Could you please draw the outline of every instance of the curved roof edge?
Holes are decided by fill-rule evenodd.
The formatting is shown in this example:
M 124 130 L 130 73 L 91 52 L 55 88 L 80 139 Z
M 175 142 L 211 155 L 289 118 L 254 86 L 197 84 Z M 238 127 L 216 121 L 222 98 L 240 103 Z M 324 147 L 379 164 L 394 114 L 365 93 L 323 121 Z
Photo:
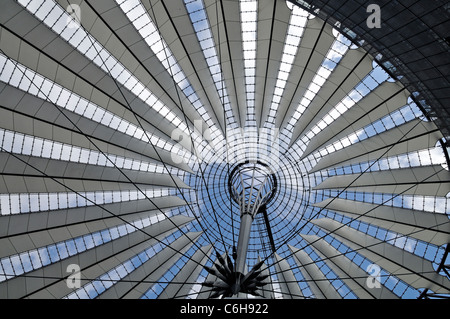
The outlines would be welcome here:
M 433 120 L 446 137 L 450 137 L 450 38 L 447 33 L 450 28 L 450 4 L 444 0 L 427 1 L 424 5 L 423 1 L 410 1 L 404 4 L 387 0 L 379 1 L 381 12 L 381 28 L 368 28 L 367 19 L 372 12 L 367 12 L 368 2 L 329 0 L 287 0 L 296 4 L 328 22 L 341 32 L 345 34 L 355 43 L 361 46 L 378 60 L 383 67 L 406 86 L 409 91 L 415 93 L 415 101 L 428 117 Z

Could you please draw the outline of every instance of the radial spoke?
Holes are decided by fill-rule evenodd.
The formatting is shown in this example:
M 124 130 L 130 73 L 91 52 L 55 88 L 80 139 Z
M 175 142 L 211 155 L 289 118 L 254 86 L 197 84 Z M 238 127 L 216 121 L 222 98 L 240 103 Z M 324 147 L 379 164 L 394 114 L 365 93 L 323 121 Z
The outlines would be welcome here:
M 437 2 L 394 5 L 385 2 L 380 26 L 370 26 L 368 5 L 342 0 L 338 7 L 324 1 L 262 0 L 107 0 L 97 1 L 41 0 L 3 0 L 0 9 L 0 298 L 135 299 L 267 298 L 272 299 L 371 299 L 446 298 L 450 296 L 449 255 L 450 239 L 450 166 L 449 117 L 444 107 L 448 84 L 445 74 L 447 60 L 444 7 Z M 79 266 L 79 280 L 67 270 Z

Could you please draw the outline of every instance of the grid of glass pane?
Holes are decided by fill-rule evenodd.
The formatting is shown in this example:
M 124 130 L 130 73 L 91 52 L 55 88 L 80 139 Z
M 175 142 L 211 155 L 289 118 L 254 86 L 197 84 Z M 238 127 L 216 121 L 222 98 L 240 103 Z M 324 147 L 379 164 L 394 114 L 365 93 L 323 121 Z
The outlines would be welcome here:
M 194 246 L 190 248 L 187 252 L 176 261 L 173 265 L 161 278 L 158 282 L 154 284 L 142 295 L 141 299 L 157 299 L 164 290 L 175 277 L 182 269 L 193 255 L 198 248 Z
M 120 169 L 125 169 L 156 173 L 164 173 L 167 169 L 161 164 L 157 164 L 135 159 L 112 154 L 102 153 L 98 151 L 71 145 L 16 132 L 0 129 L 0 149 L 4 152 L 23 155 L 31 155 L 31 156 L 63 161 L 107 167 L 116 167 Z M 170 174 L 178 174 L 178 169 L 173 167 L 169 167 Z
M 292 117 L 284 129 L 282 134 L 286 134 L 286 139 L 283 139 L 284 147 L 287 148 L 291 133 L 296 124 L 312 101 L 319 92 L 339 63 L 344 55 L 345 55 L 351 46 L 351 42 L 341 34 L 337 33 L 336 39 L 327 54 L 308 88 Z
M 121 118 L 85 99 L 32 70 L 5 56 L 0 54 L 0 67 L 1 71 L 0 80 L 1 81 L 35 96 L 48 101 L 53 104 L 82 116 L 112 129 L 123 133 L 145 142 L 149 142 L 159 148 L 174 152 L 186 158 L 191 158 L 185 149 L 181 149 L 178 144 L 164 140 Z
M 223 140 L 213 120 L 191 83 L 196 83 L 195 76 L 186 75 L 177 59 L 188 52 L 173 52 L 174 44 L 166 41 L 141 0 L 116 0 L 116 12 L 138 31 L 146 50 L 151 50 L 173 80 L 173 84 L 192 105 L 213 134 L 212 145 L 167 105 L 149 90 L 144 82 L 127 69 L 126 61 L 114 56 L 92 35 L 80 26 L 72 28 L 67 27 L 68 12 L 54 0 L 18 0 L 29 14 L 27 19 L 38 19 L 101 70 L 164 118 L 160 125 L 169 125 L 192 137 L 201 154 L 192 154 L 181 145 L 148 133 L 131 120 L 127 120 L 57 84 L 36 71 L 0 54 L 0 81 L 10 86 L 93 122 L 95 128 L 106 132 L 106 128 L 139 141 L 182 156 L 195 174 L 189 173 L 169 166 L 103 152 L 39 137 L 38 129 L 35 136 L 0 128 L 0 150 L 12 156 L 38 157 L 44 162 L 63 161 L 104 167 L 148 172 L 177 174 L 191 189 L 166 188 L 146 190 L 71 192 L 52 193 L 45 189 L 38 193 L 8 193 L 7 187 L 0 196 L 0 210 L 5 220 L 24 217 L 15 215 L 150 199 L 154 197 L 174 195 L 186 200 L 190 205 L 173 208 L 168 215 L 181 214 L 199 218 L 190 225 L 196 230 L 204 232 L 198 241 L 202 246 L 214 242 L 216 250 L 228 250 L 239 233 L 239 209 L 229 200 L 226 185 L 230 162 L 212 162 L 219 157 L 230 154 L 239 159 L 270 161 L 270 154 L 254 152 L 255 146 L 274 147 L 269 137 L 257 139 L 260 130 L 244 131 L 256 125 L 255 115 L 261 106 L 255 104 L 256 65 L 259 10 L 260 3 L 254 0 L 241 0 L 233 4 L 240 17 L 233 17 L 234 26 L 240 26 L 242 44 L 224 49 L 242 50 L 247 116 L 244 129 L 238 128 L 225 84 L 221 50 L 225 39 L 217 39 L 229 25 L 220 19 L 226 15 L 212 16 L 223 9 L 200 0 L 182 0 L 189 15 L 180 19 L 196 32 L 191 35 L 200 45 L 199 58 L 203 66 L 201 82 L 212 81 L 224 110 L 224 117 L 227 127 L 241 131 L 240 137 L 226 138 L 228 149 L 215 149 Z M 330 178 L 355 176 L 391 172 L 394 176 L 401 176 L 399 169 L 410 173 L 448 170 L 446 148 L 436 138 L 436 130 L 416 104 L 417 93 L 413 93 L 407 104 L 375 118 L 364 115 L 350 127 L 342 128 L 334 121 L 371 94 L 385 82 L 395 82 L 383 67 L 396 71 L 391 64 L 376 56 L 372 71 L 361 79 L 326 115 L 318 115 L 325 106 L 314 103 L 346 54 L 355 48 L 347 38 L 333 30 L 335 38 L 328 50 L 313 53 L 320 54 L 320 65 L 302 97 L 287 107 L 289 114 L 280 114 L 282 97 L 290 93 L 286 86 L 298 54 L 310 14 L 289 2 L 291 13 L 277 28 L 287 27 L 286 39 L 269 39 L 279 42 L 281 61 L 276 62 L 277 73 L 270 102 L 264 130 L 272 128 L 278 120 L 286 123 L 279 135 L 281 150 L 276 172 L 279 184 L 275 196 L 269 207 L 269 227 L 259 215 L 252 226 L 247 267 L 251 267 L 259 257 L 267 258 L 275 298 L 287 297 L 268 242 L 268 226 L 274 234 L 278 255 L 287 262 L 305 298 L 315 298 L 311 289 L 287 244 L 306 251 L 328 282 L 343 299 L 357 298 L 345 279 L 338 276 L 331 262 L 299 234 L 316 235 L 366 272 L 372 262 L 356 249 L 346 246 L 346 232 L 336 235 L 312 221 L 326 218 L 345 225 L 346 229 L 378 243 L 387 249 L 398 249 L 436 267 L 441 263 L 446 248 L 417 239 L 413 233 L 400 233 L 371 224 L 365 219 L 313 206 L 325 200 L 346 199 L 356 205 L 363 203 L 414 210 L 438 218 L 448 215 L 450 199 L 445 196 L 427 196 L 420 194 L 386 193 L 359 190 L 357 185 L 342 189 L 340 183 L 323 190 L 319 185 Z M 28 246 L 26 252 L 5 257 L 0 260 L 0 283 L 127 235 L 145 224 L 142 219 L 136 221 L 38 248 Z M 95 298 L 127 276 L 173 241 L 169 241 L 163 245 L 150 247 L 153 251 L 144 251 L 91 281 L 67 298 Z M 422 124 L 429 143 L 421 149 L 413 148 L 374 160 L 364 145 L 401 131 L 401 125 Z M 194 246 L 168 270 L 142 297 L 157 298 L 182 269 L 197 250 Z M 383 268 L 380 280 L 390 292 L 401 298 L 417 298 L 420 291 L 404 282 L 401 275 L 395 276 Z M 361 145 L 361 156 L 331 164 L 326 163 L 337 151 L 340 157 L 348 146 L 351 154 Z M 302 122 L 305 112 L 315 120 L 295 141 L 290 141 L 297 125 Z M 335 137 L 304 154 L 311 141 L 329 133 L 337 128 Z M 207 274 L 203 269 L 188 297 L 196 297 Z M 325 168 L 310 172 L 325 157 Z M 90 14 L 96 15 L 95 5 L 88 4 Z M 439 184 L 441 194 L 447 182 Z M 42 55 L 51 57 L 50 53 L 42 50 Z M 379 145 L 387 151 L 391 145 Z M 352 32 L 343 32 L 353 39 Z M 168 35 L 174 25 L 169 23 Z M 364 160 L 358 160 L 364 155 L 370 155 Z M 17 110 L 6 110 L 16 115 Z
M 128 275 L 141 266 L 181 236 L 182 232 L 178 231 L 168 235 L 161 240 L 117 266 L 90 282 L 84 285 L 75 291 L 64 297 L 64 299 L 94 299 Z M 185 231 L 187 227 L 183 227 L 182 230 Z
M 336 190 L 323 190 L 323 196 L 330 198 L 337 198 L 348 199 L 354 201 L 366 202 L 366 203 L 410 209 L 434 213 L 448 214 L 450 207 L 450 198 L 435 196 L 414 195 L 396 194 L 373 193 L 365 192 L 361 192 L 346 190 L 344 193 Z
M 24 252 L 20 254 L 11 256 L 5 257 L 0 260 L 0 282 L 32 271 L 75 255 L 94 248 L 111 241 L 125 236 L 138 230 L 142 229 L 165 219 L 166 214 L 160 214 L 150 217 L 142 218 L 138 220 L 85 235 L 36 249 Z
M 245 127 L 256 127 L 255 108 L 255 94 L 256 72 L 257 37 L 257 25 L 258 5 L 258 1 L 254 0 L 239 0 L 240 8 L 240 12 L 242 35 L 242 46 L 244 62 L 245 85 L 246 93 L 247 115 Z
M 304 31 L 308 20 L 309 13 L 296 6 L 293 6 L 289 22 L 287 34 L 285 39 L 283 51 L 281 59 L 273 96 L 270 106 L 268 117 L 264 126 L 267 127 L 273 127 L 277 113 L 278 108 L 282 98 L 290 73 L 292 69 Z
M 382 118 L 360 129 L 324 148 L 317 151 L 322 157 L 336 151 L 367 139 L 378 134 L 388 131 L 388 130 L 412 121 L 412 120 L 421 118 L 423 114 L 414 102 L 410 99 L 407 105 L 404 106 Z
M 374 62 L 375 66 L 373 70 L 352 90 L 324 117 L 315 124 L 310 130 L 303 134 L 304 136 L 295 144 L 305 151 L 307 143 L 334 121 L 353 106 L 370 93 L 382 83 L 389 80 L 390 76 L 384 70 L 384 69 Z
M 211 137 L 212 141 L 217 143 L 222 139 L 221 134 L 204 107 L 187 77 L 168 46 L 160 34 L 156 25 L 146 11 L 142 3 L 138 0 L 116 0 L 120 7 L 146 42 L 167 71 L 172 77 L 183 93 L 206 123 L 210 129 Z M 198 136 L 196 132 L 191 133 L 195 139 L 203 148 L 208 147 L 207 143 Z M 173 123 L 179 127 L 181 123 L 180 119 L 176 118 Z
M 202 0 L 184 0 L 184 2 L 201 48 L 215 86 L 225 114 L 226 123 L 228 128 L 232 129 L 238 126 L 234 115 L 231 106 L 222 69 L 220 58 L 218 54 L 210 23 Z
M 10 215 L 55 210 L 71 208 L 124 202 L 161 197 L 171 195 L 175 195 L 176 191 L 173 189 L 147 189 L 141 191 L 135 190 L 113 191 L 80 192 L 56 193 L 44 193 L 0 194 L 0 215 Z
M 19 3 L 74 47 L 81 53 L 111 76 L 119 83 L 136 95 L 140 99 L 161 115 L 170 123 L 190 136 L 190 132 L 182 120 L 163 103 L 143 84 L 112 55 L 95 39 L 86 31 L 80 26 L 76 28 L 71 28 L 67 23 L 68 19 L 71 19 L 70 15 L 60 6 L 52 0 L 20 0 Z M 48 8 L 49 14 L 44 16 L 39 14 L 39 8 Z M 60 18 L 55 22 L 54 19 L 55 15 Z

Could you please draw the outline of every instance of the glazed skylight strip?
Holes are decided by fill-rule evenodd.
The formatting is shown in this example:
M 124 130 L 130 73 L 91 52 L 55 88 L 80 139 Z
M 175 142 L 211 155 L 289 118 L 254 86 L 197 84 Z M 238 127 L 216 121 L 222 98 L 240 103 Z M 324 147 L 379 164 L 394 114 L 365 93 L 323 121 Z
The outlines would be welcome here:
M 98 106 L 39 74 L 36 72 L 5 56 L 0 53 L 0 81 L 10 85 L 37 97 L 89 119 L 103 125 L 145 142 L 149 142 L 159 148 L 176 153 L 186 159 L 190 157 L 185 150 L 164 140 L 117 116 L 105 109 Z
M 435 259 L 428 254 L 424 255 L 422 252 L 428 249 L 437 251 L 439 247 L 433 244 L 427 243 L 404 234 L 399 233 L 394 231 L 367 223 L 360 220 L 353 220 L 349 217 L 337 213 L 333 211 L 326 211 L 324 215 L 343 224 L 345 224 L 349 227 L 385 242 L 431 261 Z M 340 245 L 344 245 L 346 247 L 342 242 Z
M 98 151 L 71 145 L 20 133 L 2 129 L 0 129 L 0 151 L 16 154 L 25 155 L 63 161 L 108 167 L 117 167 L 121 169 L 137 170 L 141 171 L 157 173 L 164 173 L 165 169 L 163 165 L 159 164 L 150 163 L 143 161 L 124 157 L 112 154 L 102 153 Z M 178 169 L 174 168 L 170 168 L 171 174 L 178 174 Z
M 354 264 L 360 267 L 364 271 L 368 271 L 368 267 L 374 263 L 353 249 L 352 249 L 335 238 L 331 236 L 324 236 L 327 234 L 323 234 L 325 239 L 328 243 L 334 247 L 338 246 L 338 250 L 345 256 L 351 260 Z M 390 281 L 399 282 L 401 281 L 395 276 L 391 274 L 382 268 L 381 269 L 380 275 L 379 279 L 382 284 L 391 291 L 400 297 L 401 297 L 402 293 L 390 285 Z M 415 289 L 403 282 L 402 282 L 405 287 L 404 290 L 409 289 L 414 291 Z
M 336 190 L 327 190 L 323 192 L 324 196 L 331 198 L 338 196 L 340 198 L 369 203 L 387 206 L 403 208 L 428 212 L 432 213 L 449 214 L 450 204 L 450 198 L 442 197 L 418 195 L 399 195 L 397 194 L 360 192 L 348 190 L 344 192 L 340 192 Z
M 100 295 L 115 284 L 138 268 L 143 264 L 152 258 L 182 235 L 183 233 L 188 231 L 186 226 L 180 229 L 183 231 L 178 231 L 163 238 L 161 241 L 154 244 L 148 248 L 105 273 L 94 280 L 84 285 L 75 291 L 64 297 L 63 299 L 93 299 Z
M 200 44 L 203 54 L 208 66 L 210 73 L 220 99 L 223 105 L 224 110 L 228 127 L 226 128 L 236 128 L 237 124 L 232 111 L 228 94 L 221 67 L 220 60 L 218 56 L 214 39 L 212 33 L 207 14 L 202 0 L 184 0 L 185 5 L 189 15 L 192 24 L 196 33 L 197 38 Z
M 175 126 L 188 135 L 190 135 L 188 128 L 177 115 L 166 106 L 143 84 L 113 56 L 94 38 L 80 26 L 76 28 L 69 27 L 67 22 L 72 20 L 69 14 L 58 4 L 51 0 L 18 0 L 30 13 L 34 15 L 95 64 L 128 89 L 144 102 Z M 39 9 L 47 7 L 44 11 Z M 55 17 L 59 17 L 56 21 L 55 22 Z
M 194 282 L 196 282 L 196 284 L 192 285 L 192 287 L 185 298 L 188 299 L 197 299 L 198 295 L 201 291 L 202 287 L 202 283 L 205 282 L 208 275 L 209 274 L 205 268 L 202 268 L 197 278 Z M 209 258 L 206 262 L 205 266 L 210 268 L 213 267 L 213 263 Z
M 325 216 L 348 226 L 356 230 L 399 248 L 432 262 L 439 260 L 438 263 L 443 257 L 437 258 L 440 249 L 443 254 L 444 248 L 433 245 L 397 232 L 367 223 L 360 220 L 353 220 L 349 217 L 331 211 L 325 212 Z M 324 239 L 330 244 L 335 247 L 338 246 L 338 250 L 349 257 L 358 253 L 332 236 L 325 236 Z M 357 259 L 364 258 L 366 257 L 359 256 Z M 366 267 L 360 267 L 363 269 L 367 269 L 367 265 Z M 356 256 L 349 259 L 353 260 Z M 400 296 L 402 294 L 396 294 Z
M 329 176 L 348 174 L 355 174 L 365 172 L 389 171 L 397 169 L 409 168 L 439 165 L 446 165 L 446 159 L 443 150 L 439 147 L 435 147 L 392 156 L 384 158 L 374 161 L 375 160 L 348 165 L 335 169 L 329 169 Z
M 282 97 L 297 53 L 308 19 L 309 13 L 305 11 L 297 6 L 293 6 L 288 29 L 285 41 L 276 83 L 274 93 L 265 127 L 274 127 L 276 115 Z
M 257 0 L 240 0 L 240 12 L 242 35 L 242 44 L 244 63 L 245 86 L 246 91 L 247 113 L 246 123 L 245 127 L 256 127 L 255 106 L 255 94 L 256 72 L 257 35 L 257 22 L 258 4 Z
M 318 93 L 336 67 L 337 65 L 348 50 L 351 44 L 350 40 L 349 40 L 339 33 L 323 61 L 302 99 L 295 112 L 284 130 L 291 132 L 298 121 L 306 109 Z
M 399 126 L 418 118 L 424 114 L 422 112 L 412 100 L 410 103 L 380 119 L 358 130 L 326 147 L 321 149 L 318 151 L 321 156 L 325 156 L 339 150 L 354 144 L 365 140 L 371 137 L 384 132 L 388 130 Z
M 354 294 L 342 280 L 336 274 L 329 266 L 329 265 L 320 258 L 312 248 L 308 253 L 311 259 L 315 261 L 315 265 L 318 266 L 319 270 L 325 278 L 327 278 L 331 286 L 333 286 L 336 291 L 342 298 L 349 299 L 358 299 Z M 302 272 L 298 269 L 298 265 L 295 262 L 292 257 L 286 259 L 292 268 L 298 271 L 293 273 L 296 277 L 297 281 L 301 281 L 304 277 L 302 276 L 304 275 L 298 276 L 295 275 Z
M 379 65 L 374 62 L 375 66 L 373 70 L 351 91 L 323 118 L 307 132 L 304 135 L 301 139 L 294 144 L 304 150 L 309 141 L 323 130 L 335 120 L 360 101 L 382 83 L 390 79 L 389 75 Z
M 175 82 L 203 119 L 210 129 L 211 133 L 211 138 L 214 142 L 217 136 L 219 140 L 223 139 L 220 132 L 214 123 L 195 92 L 191 84 L 165 41 L 161 36 L 156 26 L 142 4 L 139 0 L 116 0 L 122 10 L 133 25 L 143 38 L 170 75 L 172 76 Z M 194 137 L 202 147 L 207 148 L 207 143 L 203 140 L 194 132 Z
M 140 299 L 157 299 L 164 290 L 175 277 L 189 261 L 194 254 L 198 248 L 196 246 L 192 246 L 189 250 L 174 263 L 172 267 L 165 272 L 158 281 L 160 282 L 155 283 L 142 295 Z
M 72 192 L 44 193 L 40 193 L 0 194 L 0 215 L 5 215 L 29 213 L 56 210 L 79 207 L 84 207 L 114 203 L 118 203 L 167 196 L 176 194 L 175 189 L 164 188 L 159 189 L 147 189 L 142 191 L 134 190 L 112 191 Z
M 22 274 L 30 272 L 41 268 L 72 256 L 94 248 L 111 241 L 117 239 L 161 221 L 167 217 L 163 213 L 150 217 L 144 218 L 134 221 L 129 224 L 124 224 L 81 236 L 68 240 L 63 241 L 40 248 L 28 251 L 15 255 L 2 258 L 0 262 L 0 282 L 13 278 Z

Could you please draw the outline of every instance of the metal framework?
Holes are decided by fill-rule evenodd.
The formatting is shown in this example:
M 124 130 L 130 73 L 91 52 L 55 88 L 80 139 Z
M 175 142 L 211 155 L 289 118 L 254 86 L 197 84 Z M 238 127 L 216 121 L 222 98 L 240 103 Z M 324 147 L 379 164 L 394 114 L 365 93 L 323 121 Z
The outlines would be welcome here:
M 382 12 L 382 29 L 367 29 L 365 3 L 356 1 L 214 0 L 83 0 L 0 0 L 0 298 L 144 298 L 221 298 L 229 296 L 301 299 L 447 298 L 450 293 L 448 254 L 450 249 L 448 128 L 449 82 L 448 4 L 444 1 L 379 1 Z M 73 285 L 70 269 L 80 268 L 80 285 Z

